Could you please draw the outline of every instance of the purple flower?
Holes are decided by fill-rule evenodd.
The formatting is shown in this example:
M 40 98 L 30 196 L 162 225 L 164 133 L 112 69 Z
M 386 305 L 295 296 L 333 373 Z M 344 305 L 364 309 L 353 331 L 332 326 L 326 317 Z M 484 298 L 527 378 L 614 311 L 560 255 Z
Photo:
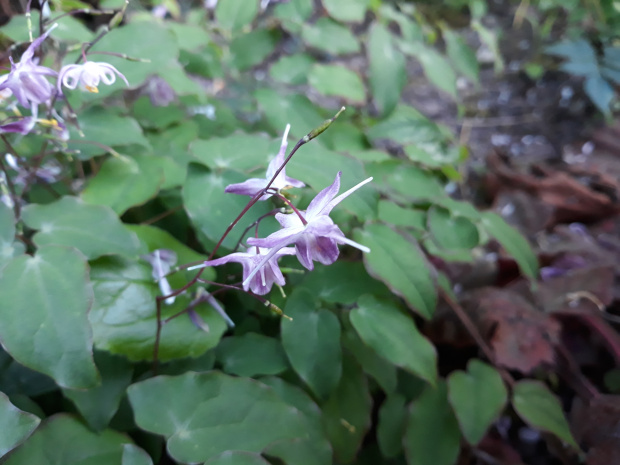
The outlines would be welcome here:
M 98 93 L 98 86 L 101 81 L 107 85 L 113 84 L 116 80 L 116 74 L 129 86 L 127 79 L 113 66 L 104 62 L 97 62 L 87 61 L 82 64 L 73 64 L 64 66 L 60 71 L 57 84 L 58 91 L 62 93 L 61 86 L 63 85 L 70 89 L 75 89 L 79 83 L 81 88 L 92 93 Z
M 294 255 L 296 251 L 292 248 L 281 248 L 272 253 L 266 249 L 258 247 L 249 247 L 246 252 L 242 252 L 232 253 L 224 257 L 210 261 L 206 261 L 202 264 L 194 267 L 188 268 L 188 270 L 206 267 L 207 266 L 216 266 L 231 262 L 241 263 L 243 268 L 243 289 L 246 291 L 251 290 L 254 294 L 263 295 L 268 293 L 274 283 L 283 286 L 285 281 L 277 262 L 280 257 L 286 255 Z M 268 254 L 270 258 L 264 260 Z
M 6 79 L 0 85 L 0 91 L 7 89 L 11 91 L 19 103 L 25 107 L 29 107 L 33 104 L 37 104 L 44 103 L 50 100 L 54 92 L 53 87 L 44 76 L 57 76 L 56 72 L 46 67 L 37 65 L 38 60 L 34 58 L 34 52 L 56 26 L 55 24 L 46 32 L 38 38 L 34 40 L 22 55 L 20 61 L 16 64 L 11 59 L 11 70 Z
M 340 229 L 329 216 L 332 209 L 343 200 L 366 183 L 370 182 L 373 178 L 368 178 L 342 194 L 336 197 L 340 187 L 340 178 L 342 173 L 338 172 L 333 184 L 324 189 L 313 199 L 305 212 L 299 212 L 303 219 L 295 213 L 287 214 L 276 214 L 276 218 L 283 228 L 264 239 L 248 238 L 248 244 L 271 249 L 256 266 L 253 272 L 248 275 L 243 282 L 244 286 L 249 282 L 265 263 L 282 248 L 290 244 L 294 244 L 296 254 L 300 262 L 306 269 L 313 270 L 313 260 L 327 265 L 332 264 L 338 258 L 339 252 L 337 244 L 347 244 L 366 252 L 371 251 L 366 247 L 346 238 Z
M 269 163 L 265 179 L 255 178 L 249 179 L 242 183 L 232 184 L 225 188 L 225 192 L 243 195 L 253 196 L 266 187 L 277 170 L 283 163 L 285 159 L 285 155 L 287 144 L 288 133 L 291 125 L 287 125 L 282 140 L 281 146 L 279 151 L 275 158 Z M 305 187 L 304 183 L 298 180 L 286 176 L 284 167 L 280 172 L 271 185 L 270 189 L 278 192 L 289 187 Z M 258 200 L 266 200 L 274 194 L 267 192 Z
M 29 116 L 27 117 L 21 117 L 20 119 L 6 123 L 0 125 L 0 134 L 9 133 L 17 133 L 25 135 L 31 132 L 35 125 L 37 120 L 36 117 Z
M 166 277 L 170 270 L 177 262 L 177 254 L 171 250 L 165 249 L 158 249 L 147 255 L 142 255 L 141 258 L 148 262 L 152 267 L 152 277 L 158 282 L 160 290 L 163 296 L 168 295 L 172 293 L 172 289 Z M 164 300 L 166 304 L 172 304 L 175 300 L 175 295 Z

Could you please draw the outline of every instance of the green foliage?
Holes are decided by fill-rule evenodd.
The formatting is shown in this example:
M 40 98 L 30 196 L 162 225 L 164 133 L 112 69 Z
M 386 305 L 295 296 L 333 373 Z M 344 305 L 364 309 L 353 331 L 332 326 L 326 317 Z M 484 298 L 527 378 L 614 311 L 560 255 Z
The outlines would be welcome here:
M 430 266 L 421 251 L 415 243 L 386 226 L 378 224 L 369 224 L 356 234 L 355 238 L 375 252 L 364 257 L 366 268 L 372 276 L 383 281 L 395 293 L 403 297 L 410 307 L 424 317 L 430 319 L 434 313 L 437 297 Z
M 156 377 L 132 385 L 128 390 L 129 398 L 135 412 L 136 422 L 141 428 L 166 437 L 168 450 L 172 457 L 182 462 L 203 462 L 231 450 L 259 452 L 275 441 L 293 441 L 306 440 L 319 442 L 319 437 L 313 427 L 297 410 L 292 408 L 273 390 L 258 382 L 245 378 L 233 378 L 218 372 L 196 373 L 189 372 L 183 375 L 174 377 Z M 265 417 L 270 419 L 268 429 L 264 421 Z M 181 397 L 174 394 L 180 392 L 185 393 Z M 163 405 L 161 399 L 169 399 Z
M 507 392 L 500 375 L 493 367 L 474 359 L 469 362 L 467 372 L 457 371 L 452 373 L 448 379 L 448 397 L 461 427 L 461 431 L 469 443 L 474 445 L 480 442 L 492 422 L 496 420 L 503 410 L 507 401 Z
M 0 457 L 2 457 L 21 443 L 34 431 L 40 422 L 40 419 L 34 415 L 23 411 L 15 407 L 4 393 L 0 393 L 0 427 L 3 433 L 0 439 Z
M 29 463 L 35 463 L 43 465 L 63 465 L 77 463 L 86 463 L 94 465 L 147 465 L 152 464 L 151 459 L 142 451 L 132 444 L 127 436 L 111 430 L 106 430 L 100 434 L 93 433 L 76 419 L 67 415 L 60 414 L 48 418 L 21 447 L 14 452 L 4 463 L 11 465 L 17 465 Z
M 342 371 L 340 340 L 340 325 L 336 316 L 327 310 L 315 308 L 315 301 L 312 295 L 300 287 L 295 293 L 288 298 L 284 312 L 292 319 L 283 319 L 281 323 L 281 331 L 282 343 L 287 356 L 293 368 L 315 394 L 319 398 L 326 399 L 338 384 Z
M 545 385 L 537 381 L 529 380 L 523 380 L 515 385 L 512 396 L 512 403 L 516 411 L 522 419 L 532 426 L 552 433 L 573 447 L 578 448 L 576 441 L 570 431 L 568 423 L 564 415 L 560 402 L 549 390 Z
M 411 319 L 394 307 L 382 303 L 369 296 L 362 296 L 358 302 L 358 308 L 353 310 L 350 316 L 353 326 L 366 344 L 371 347 L 381 356 L 393 364 L 408 370 L 433 384 L 436 382 L 436 352 L 431 343 L 420 334 Z
M 82 254 L 71 248 L 47 245 L 40 247 L 35 257 L 23 256 L 15 258 L 5 266 L 0 284 L 0 291 L 10 305 L 4 306 L 0 318 L 0 336 L 7 352 L 18 361 L 28 367 L 51 376 L 61 387 L 80 388 L 92 387 L 100 381 L 92 356 L 92 338 L 87 318 L 93 299 L 91 286 L 88 279 L 87 265 Z
M 404 440 L 404 447 L 407 454 L 409 465 L 450 465 L 455 463 L 460 447 L 460 436 L 458 424 L 453 412 L 448 402 L 446 384 L 442 381 L 436 387 L 428 386 L 412 404 L 408 415 Z
M 21 465 L 200 463 L 219 465 L 316 465 L 393 462 L 414 465 L 455 465 L 463 438 L 475 449 L 506 408 L 508 394 L 497 369 L 471 356 L 445 368 L 435 325 L 443 314 L 441 294 L 460 298 L 444 267 L 449 262 L 473 262 L 494 239 L 517 262 L 525 278 L 535 281 L 539 263 L 526 238 L 495 213 L 478 211 L 470 202 L 451 198 L 447 183 L 460 183 L 467 152 L 450 129 L 431 120 L 409 103 L 410 70 L 421 67 L 430 83 L 459 103 L 457 75 L 476 83 L 481 71 L 467 34 L 436 20 L 439 7 L 425 2 L 299 0 L 262 6 L 258 0 L 220 0 L 213 9 L 166 0 L 150 13 L 144 4 L 130 4 L 121 21 L 122 1 L 104 1 L 101 6 L 118 10 L 117 18 L 104 27 L 107 16 L 76 14 L 80 1 L 52 2 L 52 22 L 60 24 L 35 52 L 41 66 L 53 67 L 88 61 L 109 63 L 126 77 L 108 86 L 109 74 L 96 86 L 80 81 L 73 90 L 52 76 L 40 77 L 64 92 L 38 108 L 38 120 L 28 134 L 5 132 L 8 123 L 23 122 L 13 109 L 28 115 L 31 109 L 3 93 L 0 100 L 3 157 L 0 172 L 0 450 L 3 463 Z M 511 405 L 525 422 L 576 447 L 558 401 L 543 384 L 525 378 L 514 385 Z M 265 171 L 280 149 L 282 133 L 290 123 L 287 154 L 296 149 L 285 173 L 306 186 L 291 189 L 282 178 L 238 220 L 252 196 L 224 192 L 227 186 L 249 180 L 265 186 Z M 289 238 L 289 256 L 273 259 L 251 279 L 251 289 L 284 280 L 284 286 L 259 295 L 248 292 L 247 276 L 262 253 L 247 240 L 272 235 Z M 480 40 L 497 52 L 497 35 L 483 25 L 485 1 L 455 2 L 440 7 L 467 14 Z M 600 78 L 617 83 L 612 66 L 590 56 L 581 71 L 589 88 Z M 25 16 L 17 16 L 0 29 L 5 40 L 30 42 Z M 316 221 L 316 195 L 325 196 L 340 171 L 341 187 Z M 224 257 L 239 252 L 248 261 L 195 269 L 205 261 Z M 27 44 L 7 48 L 16 64 Z M 327 125 L 343 103 L 352 106 Z M 573 51 L 555 47 L 554 52 L 569 59 Z M 310 249 L 312 264 L 296 259 Z M 33 10 L 32 24 L 48 26 Z M 608 107 L 609 95 L 602 93 L 597 104 Z M 330 129 L 310 141 L 318 127 Z M 329 230 L 317 239 L 312 230 Z M 294 225 L 282 230 L 277 220 Z M 616 50 L 605 50 L 612 62 Z

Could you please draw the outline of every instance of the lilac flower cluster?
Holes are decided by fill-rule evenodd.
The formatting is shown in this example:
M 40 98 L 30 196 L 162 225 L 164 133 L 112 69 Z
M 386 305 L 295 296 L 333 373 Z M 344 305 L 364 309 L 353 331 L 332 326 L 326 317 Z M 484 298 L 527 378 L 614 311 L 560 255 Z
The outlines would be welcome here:
M 0 102 L 8 103 L 8 107 L 13 109 L 17 116 L 0 124 L 0 134 L 9 133 L 18 133 L 24 135 L 31 132 L 37 122 L 49 125 L 58 131 L 61 139 L 68 139 L 68 133 L 62 121 L 52 108 L 52 103 L 55 98 L 62 95 L 62 86 L 74 90 L 78 84 L 85 90 L 96 93 L 100 82 L 109 85 L 115 82 L 117 74 L 128 86 L 126 78 L 110 64 L 88 61 L 81 64 L 74 64 L 65 66 L 58 72 L 39 64 L 39 59 L 35 57 L 35 52 L 56 26 L 54 25 L 30 44 L 16 64 L 10 57 L 11 67 L 10 72 L 0 77 Z M 38 119 L 39 104 L 47 106 L 56 119 L 52 120 L 46 120 Z M 25 108 L 30 109 L 30 116 L 22 116 L 16 107 L 16 103 Z M 54 87 L 47 77 L 57 78 L 57 83 Z M 12 96 L 16 102 L 11 102 Z
M 338 243 L 350 245 L 364 252 L 371 252 L 368 248 L 347 238 L 329 216 L 333 208 L 358 189 L 373 179 L 368 178 L 345 192 L 339 195 L 341 172 L 338 172 L 333 183 L 321 191 L 310 203 L 306 211 L 300 211 L 293 207 L 293 213 L 278 213 L 274 216 L 283 228 L 265 238 L 248 238 L 246 252 L 236 252 L 215 260 L 206 261 L 202 264 L 188 269 L 193 269 L 220 265 L 231 262 L 241 263 L 243 270 L 243 289 L 258 295 L 268 294 L 274 284 L 281 286 L 286 282 L 278 265 L 278 258 L 287 255 L 296 255 L 302 266 L 309 270 L 314 269 L 314 260 L 326 265 L 334 263 L 339 255 Z M 259 200 L 265 200 L 273 196 L 283 198 L 281 192 L 292 187 L 302 187 L 305 183 L 287 176 L 283 167 L 266 191 L 269 182 L 284 162 L 289 126 L 287 126 L 279 152 L 269 165 L 265 179 L 250 179 L 242 183 L 227 186 L 225 192 L 253 196 L 263 193 Z

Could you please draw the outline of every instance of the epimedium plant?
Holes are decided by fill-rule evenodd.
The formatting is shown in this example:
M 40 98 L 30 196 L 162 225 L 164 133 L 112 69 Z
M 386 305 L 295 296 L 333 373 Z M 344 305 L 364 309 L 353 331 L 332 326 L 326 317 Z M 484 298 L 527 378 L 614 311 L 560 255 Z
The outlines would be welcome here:
M 74 16 L 86 7 L 60 4 L 13 20 L 0 30 L 17 44 L 8 50 L 12 65 L 0 84 L 3 101 L 0 226 L 0 410 L 0 452 L 6 464 L 132 464 L 165 463 L 164 453 L 177 463 L 242 464 L 324 464 L 396 459 L 415 465 L 455 463 L 462 447 L 475 448 L 510 403 L 522 420 L 576 447 L 557 397 L 541 382 L 527 379 L 516 382 L 480 341 L 485 361 L 473 357 L 465 367 L 440 378 L 436 347 L 418 328 L 434 317 L 439 297 L 450 304 L 466 326 L 472 328 L 447 277 L 434 265 L 442 261 L 472 261 L 476 250 L 494 238 L 516 260 L 524 276 L 535 280 L 538 264 L 526 240 L 497 214 L 478 211 L 469 203 L 452 199 L 444 186 L 457 180 L 464 153 L 447 131 L 400 101 L 408 55 L 417 56 L 431 82 L 456 97 L 456 75 L 475 78 L 477 68 L 456 52 L 469 50 L 456 32 L 423 24 L 423 14 L 410 4 L 370 1 L 323 1 L 324 10 L 315 10 L 312 0 L 287 3 L 229 0 L 182 12 L 175 2 L 162 3 L 151 12 L 112 2 L 102 4 L 105 21 L 95 34 Z M 346 66 L 346 59 L 361 53 L 367 61 L 366 80 Z M 315 105 L 305 94 L 318 94 L 328 107 L 350 106 L 344 114 Z M 432 45 L 437 30 L 446 36 L 446 56 Z M 362 38 L 347 26 L 371 18 Z M 29 41 L 29 21 L 40 34 Z M 288 153 L 289 131 L 296 143 Z M 97 52 L 107 59 L 90 61 Z

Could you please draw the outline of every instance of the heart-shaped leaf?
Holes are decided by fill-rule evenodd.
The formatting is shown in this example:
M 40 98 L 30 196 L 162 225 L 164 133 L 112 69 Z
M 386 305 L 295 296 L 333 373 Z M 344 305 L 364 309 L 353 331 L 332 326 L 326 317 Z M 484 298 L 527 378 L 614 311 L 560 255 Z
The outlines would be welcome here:
M 88 279 L 88 268 L 84 257 L 77 251 L 66 247 L 44 246 L 38 250 L 36 256 L 23 256 L 14 259 L 5 266 L 0 281 L 0 293 L 5 304 L 0 313 L 0 337 L 6 350 L 19 362 L 28 367 L 53 377 L 60 386 L 70 388 L 90 388 L 100 381 L 92 356 L 92 335 L 88 319 L 88 314 L 93 298 L 92 289 Z
M 297 288 L 293 294 L 288 298 L 284 313 L 293 320 L 281 319 L 281 334 L 283 347 L 293 368 L 318 397 L 325 399 L 337 385 L 341 375 L 340 325 L 337 317 L 328 310 L 316 310 L 315 299 L 312 294 L 303 288 Z
M 476 359 L 472 359 L 467 365 L 467 372 L 455 371 L 448 377 L 448 394 L 450 402 L 454 410 L 464 436 L 470 444 L 475 445 L 480 442 L 491 424 L 499 417 L 507 401 L 507 391 L 499 374 L 494 368 Z
M 59 414 L 45 420 L 30 438 L 21 446 L 10 455 L 4 464 L 9 465 L 35 464 L 40 465 L 63 465 L 76 464 L 101 465 L 153 465 L 149 457 L 137 447 L 131 443 L 128 436 L 111 430 L 106 430 L 99 434 L 94 433 L 76 419 L 67 415 Z
M 31 204 L 24 209 L 22 217 L 28 227 L 39 230 L 34 236 L 33 240 L 37 246 L 52 245 L 62 245 L 74 247 L 81 251 L 90 260 L 104 255 L 117 254 L 136 255 L 140 250 L 140 244 L 135 234 L 131 233 L 124 227 L 115 213 L 108 207 L 87 204 L 75 197 L 64 197 L 57 201 L 46 205 Z
M 277 441 L 288 441 L 304 439 L 311 435 L 311 426 L 300 412 L 287 404 L 271 389 L 256 381 L 246 378 L 234 378 L 215 371 L 201 373 L 189 372 L 177 377 L 159 376 L 130 386 L 128 393 L 135 415 L 136 422 L 140 428 L 166 437 L 168 453 L 176 460 L 182 462 L 204 462 L 228 451 L 260 452 L 269 445 Z
M 162 158 L 152 155 L 135 156 L 131 157 L 110 158 L 104 162 L 96 176 L 91 179 L 80 197 L 88 204 L 109 206 L 119 215 L 123 214 L 130 207 L 141 205 L 156 195 L 164 180 L 164 173 L 161 166 L 156 163 L 148 163 L 151 158 Z
M 281 373 L 288 368 L 288 362 L 281 343 L 276 339 L 255 333 L 248 333 L 241 336 L 234 336 L 223 339 L 217 346 L 217 358 L 223 366 L 225 372 L 239 376 L 252 377 L 259 375 L 273 375 Z
M 364 295 L 359 299 L 357 308 L 351 311 L 350 316 L 351 323 L 365 343 L 376 351 L 379 355 L 393 364 L 407 370 L 432 383 L 436 383 L 437 371 L 436 367 L 437 357 L 434 346 L 423 336 L 419 332 L 412 318 L 391 305 L 381 302 L 369 295 Z
M 90 317 L 94 335 L 95 346 L 99 349 L 125 356 L 131 360 L 152 360 L 156 326 L 156 309 L 155 298 L 160 292 L 152 277 L 150 266 L 143 261 L 137 262 L 116 256 L 103 258 L 91 263 L 91 279 L 94 287 L 95 301 Z M 226 329 L 226 323 L 216 311 L 207 304 L 201 304 L 195 308 L 208 328 L 208 332 L 198 329 L 187 316 L 178 317 L 165 324 L 162 330 L 159 352 L 159 359 L 164 361 L 175 358 L 196 357 L 215 347 Z M 162 318 L 165 319 L 185 309 L 192 298 L 187 295 L 177 296 L 173 305 L 162 304 Z

